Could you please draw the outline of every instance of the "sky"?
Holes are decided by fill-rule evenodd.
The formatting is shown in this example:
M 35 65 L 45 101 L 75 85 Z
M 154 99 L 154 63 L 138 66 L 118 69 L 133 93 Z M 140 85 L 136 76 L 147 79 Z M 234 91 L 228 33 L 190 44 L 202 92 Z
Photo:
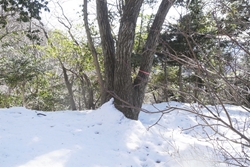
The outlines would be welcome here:
M 82 9 L 80 5 L 82 5 L 84 1 L 74 0 L 51 0 L 48 6 L 50 10 L 50 12 L 42 12 L 42 20 L 45 26 L 46 26 L 50 29 L 58 29 L 65 30 L 65 29 L 57 20 L 58 17 L 62 17 L 62 13 L 60 7 L 59 9 L 58 2 L 62 7 L 63 9 L 65 14 L 73 24 L 83 24 L 83 20 L 79 17 L 81 14 L 80 10 L 81 11 Z M 169 21 L 173 22 L 174 20 L 178 18 L 179 14 L 181 14 L 185 11 L 172 7 L 169 12 L 166 20 Z M 93 17 L 94 20 L 95 18 L 94 14 L 95 12 L 95 8 L 93 5 L 89 5 L 89 14 L 90 12 L 89 18 Z M 159 4 L 157 4 L 154 9 L 149 9 L 145 12 L 151 13 L 152 12 L 156 12 Z M 91 3 L 95 4 L 94 1 Z
M 58 3 L 61 5 L 65 14 L 69 19 L 71 21 L 74 23 L 78 23 L 83 22 L 79 16 L 81 14 L 77 13 L 81 11 L 81 9 L 80 4 L 81 6 L 83 1 L 75 0 L 51 0 L 48 5 L 50 12 L 42 12 L 42 21 L 44 24 L 46 26 L 51 29 L 64 29 L 63 27 L 57 20 L 58 17 L 62 17 L 62 13 L 61 9 L 58 5 Z
M 241 151 L 241 147 L 232 143 L 225 141 L 218 141 L 214 142 L 206 136 L 214 137 L 214 133 L 208 127 L 196 126 L 202 124 L 201 120 L 192 114 L 179 109 L 171 111 L 170 107 L 186 108 L 199 108 L 198 104 L 185 104 L 174 102 L 162 103 L 151 105 L 147 104 L 143 105 L 144 109 L 151 112 L 164 111 L 164 116 L 162 113 L 154 114 L 141 112 L 138 121 L 130 120 L 124 117 L 122 113 L 113 107 L 113 99 L 95 110 L 75 111 L 65 111 L 47 112 L 31 110 L 21 107 L 4 108 L 0 109 L 0 167 L 226 167 L 222 157 L 216 148 L 216 144 L 222 144 L 230 153 L 234 154 L 233 149 Z M 243 129 L 243 124 L 235 121 L 247 120 L 250 114 L 240 107 L 228 105 L 226 105 L 227 108 L 238 127 Z M 223 129 L 219 130 L 232 139 L 235 135 L 233 132 Z M 221 113 L 221 118 L 226 121 L 226 115 Z M 209 108 L 215 111 L 216 107 L 208 106 Z M 200 109 L 204 113 L 209 113 L 204 109 Z M 245 134 L 250 135 L 249 128 Z M 222 109 L 218 105 L 217 109 Z

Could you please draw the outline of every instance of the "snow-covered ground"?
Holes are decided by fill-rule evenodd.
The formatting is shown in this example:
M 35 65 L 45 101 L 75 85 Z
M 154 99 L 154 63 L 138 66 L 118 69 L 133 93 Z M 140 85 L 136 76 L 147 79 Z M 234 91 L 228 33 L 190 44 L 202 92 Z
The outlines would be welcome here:
M 202 141 L 203 128 L 197 127 L 196 130 L 182 130 L 197 125 L 197 117 L 184 111 L 177 110 L 164 114 L 158 124 L 154 125 L 161 116 L 161 113 L 153 114 L 141 113 L 138 121 L 134 121 L 126 119 L 121 112 L 117 111 L 114 107 L 111 100 L 96 110 L 80 111 L 68 111 L 46 112 L 30 110 L 20 107 L 16 107 L 0 110 L 0 167 L 212 167 L 216 166 L 223 167 L 227 165 L 221 163 L 217 163 L 220 158 L 213 150 L 211 143 Z M 182 104 L 175 102 L 142 106 L 149 111 L 154 111 L 167 109 L 169 105 L 176 107 L 184 107 L 188 104 Z M 242 115 L 238 115 L 237 119 L 246 120 L 246 114 L 241 107 L 231 106 L 230 111 L 245 113 Z M 211 131 L 207 129 L 208 134 Z M 201 136 L 200 140 L 198 136 Z

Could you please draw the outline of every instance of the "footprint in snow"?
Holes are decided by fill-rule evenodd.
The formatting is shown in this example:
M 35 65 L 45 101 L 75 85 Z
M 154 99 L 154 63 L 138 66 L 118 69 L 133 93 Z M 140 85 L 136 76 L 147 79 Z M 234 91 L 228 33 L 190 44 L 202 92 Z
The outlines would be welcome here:
M 161 163 L 161 161 L 159 160 L 154 161 L 157 163 Z

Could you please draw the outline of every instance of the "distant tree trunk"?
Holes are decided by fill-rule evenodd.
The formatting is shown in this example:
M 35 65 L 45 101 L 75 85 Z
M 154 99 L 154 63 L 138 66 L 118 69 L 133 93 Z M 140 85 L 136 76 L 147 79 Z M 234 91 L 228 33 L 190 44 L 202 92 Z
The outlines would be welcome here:
M 86 93 L 84 94 L 83 95 L 85 100 L 84 101 L 86 109 L 95 109 L 94 100 L 93 89 L 91 88 L 91 84 L 89 79 L 87 75 L 83 73 L 83 75 L 82 73 L 83 79 L 81 76 L 81 80 L 82 90 L 84 92 L 86 92 L 85 90 L 87 89 L 87 95 Z M 84 86 L 85 84 L 83 83 L 86 83 L 86 86 Z
M 71 110 L 77 110 L 74 98 L 72 87 L 72 82 L 71 84 L 68 78 L 67 71 L 63 64 L 60 60 L 59 58 L 59 60 L 63 71 L 64 79 L 65 83 L 68 91 L 69 97 L 70 102 Z
M 22 106 L 25 107 L 26 107 L 26 103 L 25 94 L 25 87 L 26 83 L 24 82 L 22 82 L 21 84 L 21 88 L 22 102 Z
M 180 97 L 179 101 L 182 102 L 184 102 L 185 101 L 183 91 L 183 86 L 182 71 L 182 64 L 179 64 L 178 77 L 178 81 L 179 87 Z
M 164 74 L 164 79 L 165 77 L 164 82 L 164 89 L 165 99 L 167 103 L 169 100 L 168 84 L 168 77 L 167 62 L 165 61 L 163 62 Z
M 195 79 L 194 83 L 195 81 L 194 86 L 194 101 L 196 104 L 199 94 L 199 76 L 198 78 L 197 73 L 195 73 L 195 77 L 194 75 Z

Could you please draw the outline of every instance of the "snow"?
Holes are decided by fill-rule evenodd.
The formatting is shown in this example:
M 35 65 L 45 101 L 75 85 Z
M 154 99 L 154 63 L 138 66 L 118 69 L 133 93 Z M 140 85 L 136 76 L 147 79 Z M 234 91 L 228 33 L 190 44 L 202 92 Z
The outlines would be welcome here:
M 207 167 L 216 166 L 223 167 L 227 165 L 221 163 L 217 164 L 219 156 L 216 155 L 211 144 L 200 139 L 197 134 L 204 138 L 202 134 L 204 129 L 197 127 L 196 131 L 192 130 L 182 130 L 196 125 L 198 118 L 193 114 L 178 109 L 168 113 L 168 106 L 172 106 L 180 108 L 184 108 L 189 105 L 175 102 L 155 104 L 156 105 L 144 105 L 143 108 L 148 111 L 155 112 L 166 109 L 164 116 L 160 113 L 153 114 L 141 112 L 139 120 L 135 121 L 125 118 L 121 112 L 117 111 L 110 100 L 106 103 L 96 110 L 80 111 L 63 111 L 51 112 L 35 111 L 20 107 L 14 107 L 7 109 L 0 109 L 0 167 L 201 167 Z M 240 107 L 234 106 L 228 106 L 235 119 L 239 119 L 245 120 L 247 112 Z M 239 110 L 241 114 L 236 115 Z

